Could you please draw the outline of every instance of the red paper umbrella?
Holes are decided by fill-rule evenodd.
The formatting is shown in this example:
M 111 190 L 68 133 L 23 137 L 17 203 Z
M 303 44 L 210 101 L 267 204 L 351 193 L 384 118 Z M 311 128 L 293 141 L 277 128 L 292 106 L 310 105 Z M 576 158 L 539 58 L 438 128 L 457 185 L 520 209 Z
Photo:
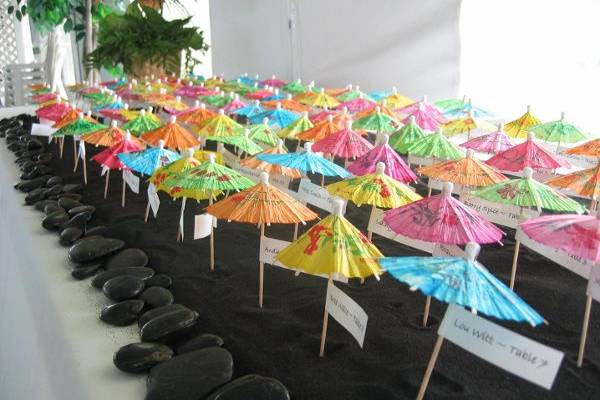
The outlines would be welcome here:
M 525 167 L 529 167 L 535 170 L 540 169 L 548 169 L 550 170 L 562 167 L 570 167 L 569 163 L 560 157 L 546 150 L 535 143 L 533 134 L 529 134 L 527 141 L 513 147 L 497 154 L 485 162 L 499 170 L 517 172 L 522 171 Z
M 111 169 L 122 169 L 127 167 L 119 160 L 118 154 L 123 153 L 135 152 L 143 150 L 144 146 L 140 146 L 139 142 L 133 140 L 129 132 L 126 132 L 124 139 L 116 143 L 110 147 L 95 155 L 92 159 L 104 167 Z
M 62 102 L 61 98 L 57 96 L 57 101 L 53 103 L 43 107 L 39 108 L 35 111 L 37 116 L 51 121 L 58 122 L 71 108 L 68 102 Z
M 348 121 L 345 128 L 328 136 L 317 142 L 312 147 L 313 151 L 321 152 L 348 159 L 360 157 L 373 148 L 373 145 L 358 133 L 352 129 L 352 121 Z

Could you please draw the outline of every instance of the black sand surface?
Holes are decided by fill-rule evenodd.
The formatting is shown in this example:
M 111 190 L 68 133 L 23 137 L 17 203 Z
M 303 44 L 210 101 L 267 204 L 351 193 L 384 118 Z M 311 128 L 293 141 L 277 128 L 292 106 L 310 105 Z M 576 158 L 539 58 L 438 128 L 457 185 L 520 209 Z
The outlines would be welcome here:
M 143 217 L 147 199 L 145 182 L 138 196 L 128 191 L 126 208 L 120 208 L 121 174 L 112 174 L 108 200 L 102 200 L 104 179 L 97 164 L 88 161 L 89 183 L 84 201 L 97 207 L 93 225 L 107 224 L 111 226 L 109 234 L 125 240 L 128 246 L 143 248 L 150 256 L 150 266 L 173 277 L 174 300 L 200 312 L 197 331 L 221 335 L 235 360 L 235 376 L 253 373 L 274 377 L 284 382 L 295 400 L 368 399 L 414 399 L 435 341 L 437 327 L 446 306 L 433 300 L 431 327 L 423 330 L 419 324 L 425 298 L 418 292 L 410 292 L 406 286 L 385 275 L 380 282 L 371 279 L 363 286 L 355 282 L 337 285 L 363 307 L 369 317 L 364 349 L 360 348 L 348 332 L 331 318 L 324 360 L 318 357 L 318 352 L 326 285 L 325 279 L 302 275 L 296 278 L 292 271 L 267 265 L 265 269 L 265 308 L 258 309 L 258 255 L 259 231 L 256 226 L 220 221 L 216 232 L 216 273 L 208 272 L 208 239 L 193 241 L 193 215 L 199 214 L 205 205 L 187 201 L 185 243 L 175 242 L 180 201 L 173 202 L 162 192 L 159 216 L 144 224 Z M 549 325 L 534 329 L 524 324 L 498 323 L 544 344 L 565 352 L 566 356 L 552 390 L 548 391 L 508 373 L 447 342 L 442 349 L 426 397 L 432 399 L 600 399 L 600 306 L 593 304 L 585 367 L 577 370 L 575 363 L 585 299 L 586 282 L 572 273 L 522 246 L 516 291 L 549 321 Z M 503 281 L 508 282 L 514 244 L 514 231 L 509 231 L 503 245 L 483 246 L 479 260 Z M 82 182 L 81 169 L 74 175 L 71 141 L 66 139 L 64 159 L 52 162 L 59 175 L 70 176 L 69 183 Z M 374 242 L 385 255 L 419 255 L 423 253 L 374 235 Z M 349 206 L 347 216 L 357 227 L 365 229 L 369 208 Z M 267 228 L 267 236 L 291 241 L 293 226 L 273 226 Z M 88 158 L 97 151 L 88 147 Z

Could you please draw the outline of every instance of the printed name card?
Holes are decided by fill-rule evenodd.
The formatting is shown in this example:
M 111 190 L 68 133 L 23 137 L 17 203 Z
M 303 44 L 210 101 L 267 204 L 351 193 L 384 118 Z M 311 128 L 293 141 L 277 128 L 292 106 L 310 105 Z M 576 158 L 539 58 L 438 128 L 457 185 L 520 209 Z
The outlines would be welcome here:
M 31 135 L 38 136 L 46 136 L 46 137 L 50 136 L 58 130 L 54 128 L 53 129 L 52 125 L 42 124 L 33 123 L 32 126 L 31 131 Z
M 434 244 L 410 238 L 397 234 L 389 228 L 389 227 L 383 220 L 384 210 L 375 208 L 371 214 L 368 225 L 367 230 L 386 238 L 408 246 L 425 252 L 432 253 L 434 248 Z
M 443 187 L 444 182 L 439 180 L 433 179 L 429 179 L 428 182 L 427 186 L 432 189 L 441 191 Z M 462 194 L 465 189 L 462 185 L 456 184 L 453 187 L 452 193 L 457 194 Z
M 130 170 L 124 169 L 122 172 L 123 175 L 123 179 L 133 192 L 137 194 L 139 193 L 139 185 L 140 181 L 139 177 L 135 176 Z
M 546 246 L 531 239 L 519 228 L 518 228 L 515 235 L 516 240 L 518 240 L 524 245 L 534 251 L 544 256 L 565 268 L 587 280 L 590 276 L 593 267 L 593 262 L 571 255 L 564 251 Z
M 589 277 L 587 289 L 587 295 L 592 297 L 596 301 L 600 302 L 600 267 L 591 268 L 591 272 Z
M 333 198 L 324 187 L 314 184 L 308 179 L 301 179 L 297 194 L 295 196 L 300 202 L 307 203 L 329 212 L 332 212 L 334 207 Z M 347 201 L 345 199 L 344 202 L 343 213 L 345 213 Z
M 540 212 L 535 209 L 523 209 L 522 217 L 520 217 L 520 207 L 516 206 L 494 203 L 467 194 L 460 196 L 460 201 L 482 214 L 490 221 L 493 223 L 512 228 L 517 228 L 521 218 L 524 220 L 539 216 Z
M 438 331 L 438 334 L 482 359 L 522 378 L 549 390 L 552 386 L 564 355 L 563 353 L 534 341 L 477 316 L 456 305 L 449 305 Z
M 363 347 L 364 339 L 366 331 L 368 316 L 360 306 L 346 294 L 334 285 L 329 283 L 327 292 L 326 307 L 328 313 L 347 330 L 349 331 L 356 340 L 361 348 Z
M 437 257 L 457 257 L 462 258 L 465 256 L 465 252 L 459 247 L 455 245 L 437 244 L 433 247 L 432 256 Z
M 280 251 L 292 243 L 291 242 L 262 236 L 260 240 L 260 247 L 259 260 L 264 263 L 295 271 L 297 271 L 280 263 L 276 258 Z M 344 283 L 348 283 L 348 280 L 345 276 L 338 274 L 334 274 L 333 280 Z M 323 278 L 328 278 L 328 276 L 323 274 L 315 275 Z
M 410 154 L 409 154 L 407 158 L 409 165 L 427 166 L 431 165 L 435 163 L 434 159 L 430 158 L 417 157 Z
M 225 164 L 237 172 L 251 180 L 255 182 L 260 182 L 260 176 L 263 171 L 261 170 L 249 168 L 242 165 L 239 162 L 236 155 L 229 151 L 224 149 L 222 154 Z M 278 188 L 282 189 L 286 189 L 289 187 L 290 179 L 289 177 L 280 175 L 273 175 L 269 177 L 269 182 Z
M 211 234 L 211 229 L 213 222 L 213 216 L 207 213 L 203 213 L 205 214 L 195 215 L 194 232 L 194 240 L 205 238 Z
M 78 157 L 82 159 L 85 159 L 86 151 L 85 146 L 85 142 L 81 140 L 79 141 L 78 150 Z
M 158 195 L 156 191 L 156 186 L 155 188 L 154 184 L 150 183 L 147 190 L 149 202 L 154 215 L 154 217 L 156 217 L 160 204 L 159 196 Z

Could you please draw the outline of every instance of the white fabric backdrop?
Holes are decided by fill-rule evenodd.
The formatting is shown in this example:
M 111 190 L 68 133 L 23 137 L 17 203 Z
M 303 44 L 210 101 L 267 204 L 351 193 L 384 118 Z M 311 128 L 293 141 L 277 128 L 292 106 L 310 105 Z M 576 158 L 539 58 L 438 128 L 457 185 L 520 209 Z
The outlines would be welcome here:
M 343 86 L 349 83 L 358 84 L 366 90 L 378 90 L 397 86 L 401 93 L 415 97 L 426 94 L 435 99 L 455 95 L 458 85 L 460 48 L 458 27 L 460 0 L 382 0 L 370 1 L 326 0 L 212 0 L 210 4 L 214 72 L 231 77 L 246 72 L 253 74 L 257 73 L 264 77 L 274 74 L 288 80 L 299 77 L 306 81 L 312 80 L 327 86 Z

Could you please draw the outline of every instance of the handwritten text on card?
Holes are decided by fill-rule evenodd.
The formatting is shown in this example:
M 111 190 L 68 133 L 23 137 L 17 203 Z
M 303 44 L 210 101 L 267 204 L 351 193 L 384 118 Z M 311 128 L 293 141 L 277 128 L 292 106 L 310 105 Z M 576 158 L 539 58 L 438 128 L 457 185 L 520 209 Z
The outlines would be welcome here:
M 360 347 L 363 347 L 367 324 L 368 316 L 360 306 L 346 294 L 332 284 L 329 283 L 327 292 L 326 309 L 331 316 L 347 330 L 348 330 L 357 341 Z

